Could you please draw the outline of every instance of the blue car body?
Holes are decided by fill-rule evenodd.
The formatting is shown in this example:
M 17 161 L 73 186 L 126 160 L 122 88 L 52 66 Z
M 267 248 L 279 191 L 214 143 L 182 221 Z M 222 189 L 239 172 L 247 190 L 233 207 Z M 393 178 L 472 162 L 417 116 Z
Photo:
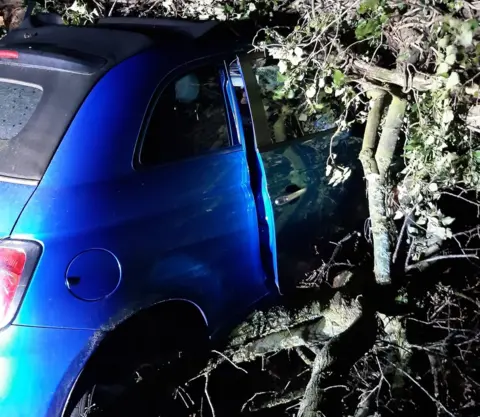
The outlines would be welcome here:
M 12 317 L 0 332 L 0 415 L 8 417 L 61 417 L 78 378 L 105 335 L 139 312 L 163 302 L 182 300 L 193 305 L 208 323 L 209 334 L 213 334 L 234 322 L 273 290 L 278 282 L 275 227 L 273 207 L 270 199 L 283 192 L 293 168 L 286 163 L 289 154 L 307 158 L 300 175 L 303 187 L 320 180 L 322 170 L 315 147 L 304 144 L 285 152 L 283 148 L 260 154 L 257 144 L 244 134 L 231 79 L 223 72 L 222 87 L 228 110 L 228 124 L 233 146 L 194 157 L 152 167 L 143 167 L 136 164 L 140 133 L 156 92 L 170 75 L 189 65 L 225 55 L 222 51 L 168 43 L 139 52 L 117 63 L 97 81 L 78 108 L 45 171 L 38 181 L 1 178 L 0 233 L 7 247 L 11 242 L 35 242 L 35 265 Z M 276 173 L 268 191 L 268 170 Z M 314 194 L 308 201 L 319 200 Z

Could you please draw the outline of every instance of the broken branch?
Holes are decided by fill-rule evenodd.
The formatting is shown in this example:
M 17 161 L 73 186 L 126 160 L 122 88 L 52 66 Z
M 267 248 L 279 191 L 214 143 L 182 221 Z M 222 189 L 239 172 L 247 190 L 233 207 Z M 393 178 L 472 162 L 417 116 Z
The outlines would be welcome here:
M 439 77 L 433 76 L 429 76 L 417 73 L 410 79 L 411 85 L 409 86 L 406 85 L 406 78 L 404 74 L 398 71 L 385 69 L 359 60 L 353 60 L 353 70 L 363 77 L 379 82 L 397 85 L 404 88 L 410 87 L 419 91 L 428 91 L 440 89 L 444 86 L 444 81 Z

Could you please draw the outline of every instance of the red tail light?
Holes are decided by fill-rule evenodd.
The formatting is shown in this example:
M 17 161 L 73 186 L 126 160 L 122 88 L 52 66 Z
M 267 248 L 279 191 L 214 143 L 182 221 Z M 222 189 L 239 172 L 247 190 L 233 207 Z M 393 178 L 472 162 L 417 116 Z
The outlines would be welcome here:
M 25 252 L 21 249 L 14 248 L 0 247 L 0 323 L 6 317 L 9 310 L 12 305 L 19 286 L 20 286 L 21 279 L 27 259 Z
M 0 59 L 18 59 L 19 57 L 19 53 L 18 51 L 8 50 L 0 50 Z
M 14 318 L 18 310 L 29 282 L 32 276 L 41 252 L 41 247 L 38 243 L 31 241 L 25 241 L 10 239 L 0 240 L 0 329 L 8 325 Z

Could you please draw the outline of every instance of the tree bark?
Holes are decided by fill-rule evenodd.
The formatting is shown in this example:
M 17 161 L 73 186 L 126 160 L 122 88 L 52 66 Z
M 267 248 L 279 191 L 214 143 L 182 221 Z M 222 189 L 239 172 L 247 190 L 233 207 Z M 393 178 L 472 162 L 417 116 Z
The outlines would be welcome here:
M 390 262 L 388 250 L 389 245 L 388 240 L 388 231 L 386 225 L 386 213 L 384 199 L 384 194 L 382 190 L 382 181 L 377 161 L 374 157 L 375 147 L 377 139 L 377 134 L 380 124 L 382 113 L 385 94 L 384 90 L 374 90 L 369 93 L 371 107 L 368 116 L 363 141 L 362 147 L 359 158 L 362 164 L 367 184 L 368 203 L 372 229 L 374 252 L 374 270 L 376 282 L 380 284 L 388 284 L 390 281 Z
M 296 417 L 318 417 L 323 392 L 326 387 L 324 385 L 325 381 L 330 374 L 342 369 L 348 369 L 373 346 L 375 339 L 377 328 L 377 322 L 374 314 L 364 312 L 346 331 L 334 337 L 327 343 L 324 346 L 316 356 L 312 369 L 311 376 L 307 386 Z
M 410 87 L 419 91 L 430 91 L 439 89 L 444 86 L 444 81 L 439 77 L 433 76 L 429 76 L 417 73 L 411 78 L 411 85 L 408 86 L 406 81 L 407 77 L 402 73 L 398 71 L 385 69 L 365 62 L 357 59 L 353 61 L 353 70 L 365 78 L 382 83 L 393 84 L 404 88 L 408 88 Z

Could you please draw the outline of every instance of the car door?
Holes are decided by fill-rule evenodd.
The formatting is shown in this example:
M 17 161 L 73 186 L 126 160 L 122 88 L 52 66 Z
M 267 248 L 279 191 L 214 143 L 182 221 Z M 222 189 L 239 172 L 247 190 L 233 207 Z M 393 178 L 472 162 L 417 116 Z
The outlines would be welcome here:
M 275 134 L 274 130 L 268 122 L 266 112 L 267 103 L 262 99 L 262 93 L 259 84 L 260 75 L 256 72 L 252 63 L 256 58 L 242 56 L 238 60 L 250 110 L 250 115 L 254 129 L 256 142 L 267 184 L 268 191 L 273 209 L 278 269 L 281 286 L 284 292 L 291 286 L 306 272 L 315 266 L 319 253 L 328 241 L 328 237 L 334 236 L 339 230 L 338 226 L 342 221 L 342 203 L 355 184 L 349 180 L 338 187 L 332 187 L 326 173 L 327 162 L 330 154 L 330 143 L 334 134 L 334 129 L 330 128 L 312 134 L 295 137 L 286 137 L 275 143 L 272 138 Z M 333 143 L 335 152 L 345 159 L 346 145 L 351 135 L 347 133 L 335 137 Z
M 222 58 L 207 58 L 183 66 L 171 74 L 158 89 L 158 95 L 148 116 L 143 140 L 138 151 L 137 172 L 150 186 L 150 193 L 158 189 L 156 216 L 162 212 L 162 240 L 156 243 L 160 255 L 151 273 L 152 280 L 157 275 L 163 287 L 198 302 L 213 322 L 233 319 L 226 314 L 241 314 L 251 304 L 267 292 L 266 277 L 260 258 L 258 228 L 255 204 L 250 185 L 248 166 L 243 143 L 235 127 L 227 97 L 226 61 Z

